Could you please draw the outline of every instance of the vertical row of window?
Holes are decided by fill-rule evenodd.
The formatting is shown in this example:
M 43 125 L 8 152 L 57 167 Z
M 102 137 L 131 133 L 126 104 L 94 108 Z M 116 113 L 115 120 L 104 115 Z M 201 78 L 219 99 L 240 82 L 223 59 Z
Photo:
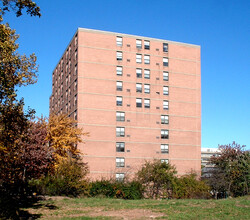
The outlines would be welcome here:
M 136 93 L 142 93 L 144 87 L 144 93 L 150 94 L 150 84 L 136 83 Z M 150 79 L 150 70 L 146 69 L 136 68 L 136 78 L 142 78 L 144 72 L 144 79 Z M 136 56 L 136 63 L 142 63 L 144 58 L 144 64 L 150 64 L 150 55 L 137 53 Z M 136 38 L 136 49 L 143 49 L 143 41 L 145 50 L 150 50 L 150 41 L 146 40 L 142 41 L 142 40 Z M 144 102 L 144 108 L 150 108 L 150 99 L 144 98 L 136 98 L 136 107 L 141 108 Z M 116 126 L 116 137 L 125 137 L 125 127 Z M 116 121 L 125 122 L 125 112 L 121 111 L 116 111 Z M 125 142 L 116 142 L 116 152 L 125 152 Z M 116 167 L 125 167 L 125 157 L 116 157 Z M 165 129 L 161 129 L 161 139 L 169 139 L 169 130 Z M 160 147 L 161 153 L 169 153 L 169 144 L 161 144 Z M 169 115 L 161 115 L 161 124 L 169 124 Z M 116 81 L 116 91 L 123 91 L 123 81 Z M 116 106 L 123 106 L 123 96 L 116 96 Z M 117 76 L 123 76 L 123 66 L 116 66 L 116 72 Z M 123 61 L 123 51 L 117 51 L 116 54 L 117 61 Z M 122 47 L 123 45 L 123 39 L 121 36 L 117 36 L 116 41 L 117 46 Z M 168 67 L 169 63 L 168 57 L 162 57 L 163 67 Z M 124 173 L 116 173 L 116 180 L 121 181 L 124 179 Z M 169 109 L 169 104 L 168 100 L 163 100 L 163 107 L 164 111 Z M 169 80 L 169 74 L 167 71 L 163 71 L 163 78 L 164 82 Z M 163 95 L 169 95 L 169 86 L 163 86 Z M 168 52 L 168 43 L 163 43 L 163 52 L 166 53 Z M 169 163 L 167 159 L 162 159 L 161 162 Z

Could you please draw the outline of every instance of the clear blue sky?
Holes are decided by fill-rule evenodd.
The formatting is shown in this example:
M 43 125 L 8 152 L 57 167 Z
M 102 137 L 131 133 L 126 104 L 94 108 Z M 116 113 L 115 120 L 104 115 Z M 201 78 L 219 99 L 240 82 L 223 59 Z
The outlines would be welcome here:
M 228 144 L 235 140 L 240 144 L 245 144 L 250 149 L 250 60 L 250 0 L 148 0 L 91 0 L 34 0 L 41 8 L 42 18 L 35 18 L 24 16 L 17 18 L 11 13 L 7 13 L 4 18 L 20 35 L 19 43 L 20 47 L 19 52 L 27 54 L 35 52 L 38 58 L 39 70 L 39 78 L 38 83 L 19 90 L 19 95 L 25 98 L 26 105 L 36 109 L 38 116 L 43 115 L 48 116 L 49 110 L 49 97 L 51 93 L 52 81 L 52 72 L 64 50 L 78 27 L 97 29 L 116 32 L 152 37 L 201 45 L 202 100 L 202 147 L 216 147 L 220 144 Z

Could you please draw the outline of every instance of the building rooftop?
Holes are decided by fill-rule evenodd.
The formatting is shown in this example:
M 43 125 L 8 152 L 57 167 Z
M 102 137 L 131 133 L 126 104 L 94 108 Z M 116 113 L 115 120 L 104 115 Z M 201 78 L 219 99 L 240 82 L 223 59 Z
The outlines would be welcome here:
M 185 43 L 174 41 L 172 41 L 164 39 L 160 39 L 149 37 L 134 35 L 120 33 L 107 31 L 97 30 L 93 29 L 81 28 L 79 26 L 78 31 L 89 32 L 93 32 L 105 34 L 117 36 L 117 35 L 125 37 L 136 38 L 140 39 L 151 40 L 170 43 L 181 45 L 193 47 L 200 47 L 200 45 L 191 44 Z

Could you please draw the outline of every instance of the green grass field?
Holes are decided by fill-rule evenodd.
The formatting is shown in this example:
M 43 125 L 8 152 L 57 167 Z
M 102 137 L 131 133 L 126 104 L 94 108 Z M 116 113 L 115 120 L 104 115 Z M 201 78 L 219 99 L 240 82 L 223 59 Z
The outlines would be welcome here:
M 250 196 L 249 196 L 239 198 L 218 200 L 125 200 L 101 198 L 77 198 L 53 197 L 39 202 L 32 207 L 24 210 L 41 218 L 46 219 L 243 219 L 245 220 L 250 219 Z

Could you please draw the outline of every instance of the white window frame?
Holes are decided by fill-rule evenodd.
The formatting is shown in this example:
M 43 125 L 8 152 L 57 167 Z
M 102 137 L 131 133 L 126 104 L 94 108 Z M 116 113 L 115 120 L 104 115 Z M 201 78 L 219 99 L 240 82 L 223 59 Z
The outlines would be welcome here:
M 150 50 L 150 41 L 146 40 L 144 40 L 144 49 L 149 50 Z
M 136 48 L 138 49 L 142 49 L 142 40 L 138 39 L 136 39 Z
M 169 87 L 167 86 L 163 86 L 163 95 L 169 95 Z
M 150 70 L 148 69 L 144 69 L 144 78 L 146 79 L 150 79 Z
M 117 111 L 116 114 L 116 121 L 125 121 L 125 112 L 123 112 Z
M 168 110 L 169 108 L 169 101 L 167 100 L 163 100 L 163 108 L 164 110 Z
M 116 39 L 116 45 L 118 46 L 122 46 L 123 44 L 123 38 L 119 36 L 117 36 Z
M 167 144 L 161 144 L 161 153 L 168 154 L 169 152 L 169 145 Z
M 161 163 L 164 163 L 168 164 L 169 162 L 169 160 L 167 159 L 161 159 Z
M 150 94 L 150 84 L 144 84 L 144 93 L 149 94 Z
M 144 64 L 150 64 L 150 55 L 144 55 Z
M 118 91 L 122 91 L 123 89 L 123 82 L 121 81 L 117 81 L 116 84 L 116 90 Z
M 125 152 L 125 142 L 116 142 L 116 152 Z
M 123 173 L 116 173 L 116 181 L 119 182 L 123 182 L 125 177 L 125 174 Z
M 136 83 L 136 92 L 138 93 L 142 93 L 142 83 Z
M 118 61 L 122 61 L 123 59 L 123 53 L 121 51 L 117 51 L 116 53 L 116 57 Z
M 161 124 L 169 124 L 169 115 L 161 115 Z
M 163 43 L 163 52 L 168 52 L 168 43 Z
M 161 129 L 161 139 L 169 139 L 169 130 L 165 129 Z
M 163 79 L 164 81 L 168 81 L 169 79 L 169 72 L 165 71 L 163 71 Z
M 116 127 L 116 137 L 125 137 L 125 127 Z
M 118 106 L 122 106 L 123 104 L 123 97 L 121 96 L 117 96 L 116 99 L 116 105 Z
M 118 76 L 122 76 L 123 74 L 123 67 L 121 66 L 117 66 L 116 69 L 116 73 Z
M 168 67 L 169 63 L 169 59 L 167 57 L 163 57 L 163 66 Z
M 136 63 L 142 63 L 142 54 L 136 54 Z
M 150 99 L 144 99 L 144 108 L 150 108 Z
M 136 107 L 141 108 L 142 106 L 142 98 L 136 98 Z
M 123 157 L 116 157 L 116 167 L 125 167 L 125 158 Z
M 138 78 L 142 78 L 142 69 L 138 68 L 136 68 L 136 77 Z

